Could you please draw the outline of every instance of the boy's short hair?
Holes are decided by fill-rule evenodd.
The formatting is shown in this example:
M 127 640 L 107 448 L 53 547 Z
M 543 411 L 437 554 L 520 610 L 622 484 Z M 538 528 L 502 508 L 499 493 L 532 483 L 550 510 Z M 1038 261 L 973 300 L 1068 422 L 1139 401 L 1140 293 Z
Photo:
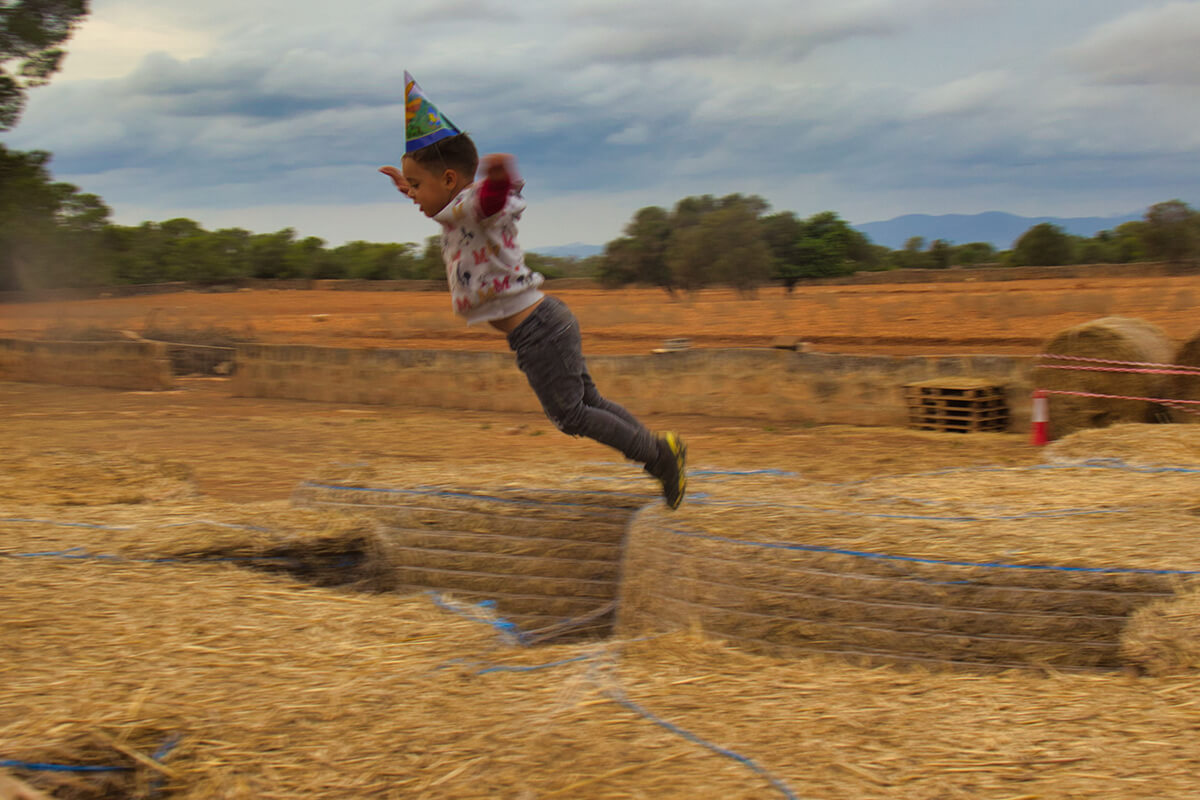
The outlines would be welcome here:
M 409 158 L 432 172 L 442 169 L 454 169 L 473 181 L 478 168 L 479 158 L 476 147 L 467 133 L 460 133 L 425 146 L 418 150 L 406 154 L 404 158 Z

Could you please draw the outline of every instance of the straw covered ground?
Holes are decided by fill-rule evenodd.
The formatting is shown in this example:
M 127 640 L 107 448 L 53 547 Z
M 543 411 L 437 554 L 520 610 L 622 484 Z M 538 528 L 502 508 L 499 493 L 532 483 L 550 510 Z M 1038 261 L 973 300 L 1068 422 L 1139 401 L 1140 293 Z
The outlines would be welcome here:
M 0 760 L 10 776 L 57 798 L 700 798 L 1193 798 L 1200 769 L 1195 659 L 1185 650 L 1197 625 L 1186 595 L 1145 606 L 1127 656 L 1142 672 L 1007 671 L 998 674 L 854 665 L 836 657 L 760 656 L 687 630 L 533 647 L 516 646 L 488 610 L 445 595 L 395 593 L 375 566 L 390 557 L 377 509 L 295 505 L 271 487 L 309 483 L 473 492 L 505 500 L 537 488 L 555 496 L 647 493 L 638 471 L 583 443 L 532 435 L 546 421 L 514 415 L 460 415 L 451 429 L 435 416 L 403 411 L 360 417 L 314 404 L 216 399 L 209 413 L 204 394 L 166 396 L 0 385 L 0 408 L 38 410 L 12 429 L 0 468 Z M 1193 440 L 1169 445 L 1170 462 L 1132 450 L 1140 432 L 1118 428 L 1094 433 L 1129 436 L 1127 443 L 1056 444 L 1049 467 L 1015 435 L 840 429 L 763 430 L 726 421 L 668 420 L 693 442 L 692 502 L 672 516 L 653 506 L 636 518 L 779 542 L 813 541 L 845 548 L 895 547 L 928 557 L 1027 558 L 1179 566 L 1188 561 L 1185 532 L 1171 531 L 1195 506 L 1195 474 L 1077 465 L 1090 458 L 1122 458 L 1125 465 L 1184 464 Z M 976 517 L 977 523 L 887 518 L 898 509 L 915 516 Z M 49 764 L 121 768 L 102 772 L 58 772 L 34 767 Z M 1024 516 L 1069 508 L 1106 513 L 1080 517 Z M 160 410 L 182 401 L 193 410 L 165 420 Z M 1109 517 L 1133 520 L 1123 543 Z M 731 524 L 737 515 L 763 515 L 761 525 Z M 508 445 L 507 460 L 475 458 Z

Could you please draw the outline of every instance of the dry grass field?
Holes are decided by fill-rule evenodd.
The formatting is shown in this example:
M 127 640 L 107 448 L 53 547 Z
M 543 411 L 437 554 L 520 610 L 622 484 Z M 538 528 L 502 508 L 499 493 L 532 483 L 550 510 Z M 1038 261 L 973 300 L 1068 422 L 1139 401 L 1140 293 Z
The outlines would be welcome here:
M 1200 750 L 1194 614 L 1177 604 L 1156 611 L 1156 642 L 1182 636 L 1169 665 L 1147 633 L 1142 669 L 991 671 L 861 664 L 821 655 L 756 654 L 699 630 L 622 632 L 609 638 L 523 647 L 512 643 L 482 609 L 440 596 L 379 591 L 379 583 L 314 586 L 331 561 L 293 563 L 280 553 L 330 554 L 372 540 L 372 522 L 354 511 L 297 508 L 289 499 L 300 483 L 334 473 L 369 475 L 386 484 L 567 489 L 608 486 L 651 501 L 650 482 L 599 444 L 560 436 L 543 416 L 356 406 L 230 397 L 226 378 L 184 377 L 173 392 L 137 392 L 0 382 L 0 653 L 0 798 L 118 799 L 553 798 L 1054 800 L 1104 797 L 1189 800 L 1200 792 Z M 885 428 L 766 425 L 745 420 L 663 416 L 646 423 L 682 431 L 691 444 L 694 504 L 673 515 L 652 506 L 637 526 L 699 526 L 735 538 L 885 549 L 933 558 L 1055 561 L 1186 570 L 1200 567 L 1196 472 L 1039 473 L 1046 456 L 1021 433 L 956 435 Z M 1200 277 L 877 287 L 817 287 L 744 299 L 718 290 L 672 300 L 657 291 L 563 291 L 580 317 L 590 353 L 643 353 L 670 337 L 689 337 L 695 346 L 761 346 L 780 335 L 798 336 L 827 351 L 1036 353 L 1039 343 L 1064 327 L 1111 313 L 1146 318 L 1179 342 L 1195 333 Z M 504 349 L 502 335 L 457 324 L 444 295 L 280 291 L 156 296 L 0 307 L 0 336 L 39 336 L 65 330 L 228 330 L 263 341 L 358 346 Z M 1200 426 L 1157 426 L 1153 437 L 1134 428 L 1059 441 L 1056 458 L 1198 468 Z M 117 768 L 91 772 L 49 771 L 47 764 Z M 1065 516 L 1133 509 L 1137 516 Z
M 575 310 L 583 328 L 585 353 L 646 353 L 667 338 L 685 337 L 701 347 L 765 347 L 777 336 L 794 336 L 812 342 L 814 349 L 830 352 L 933 353 L 1034 353 L 1039 344 L 1063 328 L 1112 313 L 1141 318 L 1158 325 L 1179 342 L 1196 333 L 1200 276 L 1174 277 L 1063 279 L 1012 282 L 800 287 L 790 295 L 778 288 L 762 289 L 752 299 L 718 288 L 672 298 L 660 290 L 634 289 L 620 291 L 571 289 L 556 292 Z M 357 347 L 505 350 L 504 338 L 485 326 L 465 327 L 451 312 L 448 296 L 442 292 L 362 292 L 273 290 L 226 293 L 189 293 L 53 303 L 0 305 L 0 336 L 39 337 L 80 329 L 181 331 L 220 328 L 257 341 Z

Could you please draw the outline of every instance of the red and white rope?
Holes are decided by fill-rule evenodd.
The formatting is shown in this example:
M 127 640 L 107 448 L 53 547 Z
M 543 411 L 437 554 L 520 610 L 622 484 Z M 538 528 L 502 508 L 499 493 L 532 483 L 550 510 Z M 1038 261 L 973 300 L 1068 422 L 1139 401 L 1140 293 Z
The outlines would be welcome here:
M 1036 358 L 1043 359 L 1111 364 L 1136 367 L 1163 368 L 1185 370 L 1189 375 L 1193 372 L 1200 374 L 1200 366 L 1195 367 L 1187 365 L 1169 364 L 1150 362 L 1127 361 L 1047 353 L 1041 353 Z
M 1041 389 L 1048 394 L 1064 395 L 1095 398 L 1140 401 L 1169 406 L 1188 413 L 1200 413 L 1200 400 L 1184 400 L 1127 396 L 1086 392 L 1046 389 Z
M 1038 369 L 1053 369 L 1106 372 L 1146 374 L 1187 375 L 1200 377 L 1200 369 L 1192 370 L 1187 368 L 1179 369 L 1154 369 L 1111 367 L 1100 367 L 1065 365 L 1042 364 L 1038 365 Z

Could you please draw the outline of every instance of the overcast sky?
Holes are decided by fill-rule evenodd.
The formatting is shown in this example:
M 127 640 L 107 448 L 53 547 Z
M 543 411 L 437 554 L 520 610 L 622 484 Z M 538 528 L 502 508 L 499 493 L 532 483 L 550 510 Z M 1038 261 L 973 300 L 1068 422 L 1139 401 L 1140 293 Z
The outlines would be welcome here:
M 615 239 L 636 209 L 699 194 L 755 193 L 803 217 L 830 208 L 855 224 L 911 213 L 973 213 L 995 209 L 1030 216 L 1104 216 L 1136 211 L 1172 197 L 1200 206 L 1200 1 L 1107 0 L 646 0 L 92 0 L 92 11 L 69 44 L 65 67 L 49 86 L 34 89 L 20 125 L 0 137 L 10 148 L 50 150 L 55 177 L 102 196 L 123 225 L 187 215 L 211 229 L 236 226 L 263 233 L 289 226 L 327 240 L 419 241 L 438 231 L 374 169 L 399 160 L 404 148 L 403 70 L 411 71 L 432 101 L 487 150 L 516 153 L 527 183 L 522 239 L 527 248 Z

